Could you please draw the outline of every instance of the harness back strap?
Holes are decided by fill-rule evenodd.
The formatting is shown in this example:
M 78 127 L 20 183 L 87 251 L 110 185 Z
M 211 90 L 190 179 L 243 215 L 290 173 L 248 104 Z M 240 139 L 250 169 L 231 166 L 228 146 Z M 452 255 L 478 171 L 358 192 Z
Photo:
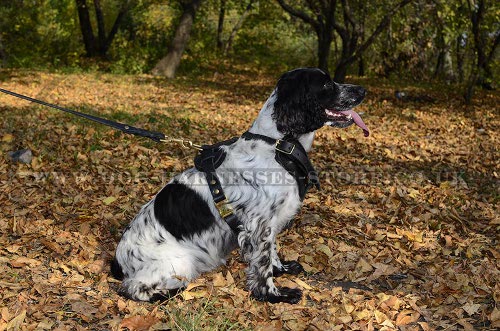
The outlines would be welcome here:
M 228 202 L 227 198 L 224 193 L 220 180 L 216 174 L 216 170 L 224 160 L 226 155 L 224 151 L 219 147 L 233 144 L 233 143 L 240 138 L 236 137 L 213 145 L 203 145 L 201 151 L 195 158 L 194 162 L 197 169 L 205 174 L 208 186 L 217 209 L 220 215 L 234 232 L 238 232 L 240 223 L 232 208 Z

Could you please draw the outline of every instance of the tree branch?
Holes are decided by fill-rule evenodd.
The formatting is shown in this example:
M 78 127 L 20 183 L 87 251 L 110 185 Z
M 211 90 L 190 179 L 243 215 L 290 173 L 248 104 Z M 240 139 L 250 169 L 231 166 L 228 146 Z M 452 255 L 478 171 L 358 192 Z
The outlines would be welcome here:
M 383 17 L 379 23 L 376 28 L 367 40 L 362 44 L 361 44 L 352 56 L 349 62 L 355 61 L 359 57 L 375 40 L 381 32 L 385 30 L 394 15 L 402 8 L 414 0 L 403 0 L 395 6 Z
M 289 5 L 283 0 L 277 0 L 280 6 L 286 11 L 292 15 L 301 19 L 305 22 L 311 25 L 316 29 L 320 28 L 319 27 L 319 22 L 315 20 L 304 12 L 296 9 Z
M 223 32 L 226 8 L 226 0 L 220 0 L 220 4 L 218 21 L 217 34 L 217 47 L 219 50 L 222 49 L 223 45 L 222 36 Z
M 133 4 L 135 0 L 128 0 L 124 2 L 119 11 L 112 27 L 106 39 L 106 44 L 105 46 L 107 50 L 110 46 L 115 36 L 118 31 L 121 24 L 126 14 Z
M 228 53 L 232 46 L 233 41 L 236 35 L 243 24 L 246 18 L 249 14 L 252 8 L 255 1 L 256 0 L 250 0 L 244 11 L 237 22 L 233 28 L 227 41 L 223 52 L 225 56 Z
M 500 43 L 500 33 L 497 33 L 497 34 L 491 49 L 490 52 L 487 57 L 487 63 L 490 63 L 492 60 L 494 56 L 496 49 Z
M 356 30 L 357 24 L 354 19 L 352 13 L 348 0 L 341 0 L 342 8 L 343 8 L 344 20 L 350 23 L 353 28 L 353 30 Z

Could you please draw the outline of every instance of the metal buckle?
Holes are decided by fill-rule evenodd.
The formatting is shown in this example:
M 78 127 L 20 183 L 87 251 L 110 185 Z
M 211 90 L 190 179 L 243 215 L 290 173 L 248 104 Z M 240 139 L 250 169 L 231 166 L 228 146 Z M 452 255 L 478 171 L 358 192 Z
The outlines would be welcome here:
M 278 147 L 280 143 L 283 140 L 278 139 L 275 146 L 276 150 L 285 154 L 289 154 L 288 155 L 292 154 L 295 148 L 295 146 L 296 145 L 292 144 L 292 148 L 289 152 L 282 149 Z
M 227 198 L 224 198 L 226 199 L 220 201 L 215 204 L 222 218 L 225 218 L 233 214 L 233 210 L 231 206 L 229 204 L 227 200 Z

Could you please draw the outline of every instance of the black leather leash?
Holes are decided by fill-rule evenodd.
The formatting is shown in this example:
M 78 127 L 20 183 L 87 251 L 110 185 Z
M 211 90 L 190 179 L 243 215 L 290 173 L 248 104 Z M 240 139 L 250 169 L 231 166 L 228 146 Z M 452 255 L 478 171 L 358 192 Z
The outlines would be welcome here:
M 36 99 L 20 94 L 7 90 L 0 88 L 0 92 L 22 99 L 69 113 L 102 124 L 119 130 L 125 133 L 148 138 L 153 140 L 159 142 L 165 141 L 167 137 L 163 133 L 151 131 L 116 122 L 106 119 L 98 117 L 62 107 L 57 105 Z

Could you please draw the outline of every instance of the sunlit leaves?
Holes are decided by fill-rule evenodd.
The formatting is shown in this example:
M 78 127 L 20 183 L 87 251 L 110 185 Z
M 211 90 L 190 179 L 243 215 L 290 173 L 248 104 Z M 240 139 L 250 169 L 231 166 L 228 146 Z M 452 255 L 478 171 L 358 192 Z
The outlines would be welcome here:
M 293 330 L 402 329 L 413 330 L 498 328 L 500 324 L 498 280 L 498 252 L 496 240 L 500 224 L 498 217 L 498 135 L 497 94 L 483 94 L 474 116 L 462 109 L 456 94 L 441 85 L 429 88 L 405 86 L 412 95 L 427 93 L 436 99 L 436 103 L 400 102 L 391 97 L 396 86 L 388 81 L 362 80 L 370 92 L 360 111 L 373 134 L 365 139 L 356 128 L 337 130 L 325 128 L 318 132 L 310 159 L 321 173 L 322 191 L 311 191 L 292 228 L 279 236 L 280 253 L 285 260 L 299 260 L 307 274 L 277 277 L 276 285 L 302 288 L 305 297 L 297 305 L 261 303 L 251 299 L 246 288 L 245 265 L 235 251 L 225 266 L 203 275 L 168 302 L 152 304 L 129 301 L 116 295 L 120 282 L 110 277 L 108 266 L 120 233 L 133 216 L 173 175 L 192 165 L 193 153 L 170 145 L 154 144 L 139 138 L 128 136 L 53 111 L 0 95 L 0 153 L 0 202 L 3 210 L 0 219 L 0 329 L 77 329 L 83 325 L 90 329 L 178 329 Z M 209 143 L 226 139 L 247 129 L 275 84 L 275 77 L 264 77 L 244 67 L 217 75 L 200 76 L 197 80 L 168 82 L 152 77 L 12 72 L 1 86 L 51 102 L 112 118 L 135 122 L 136 126 L 184 136 L 198 143 Z M 11 163 L 5 153 L 24 147 L 33 149 L 34 159 L 30 165 Z

